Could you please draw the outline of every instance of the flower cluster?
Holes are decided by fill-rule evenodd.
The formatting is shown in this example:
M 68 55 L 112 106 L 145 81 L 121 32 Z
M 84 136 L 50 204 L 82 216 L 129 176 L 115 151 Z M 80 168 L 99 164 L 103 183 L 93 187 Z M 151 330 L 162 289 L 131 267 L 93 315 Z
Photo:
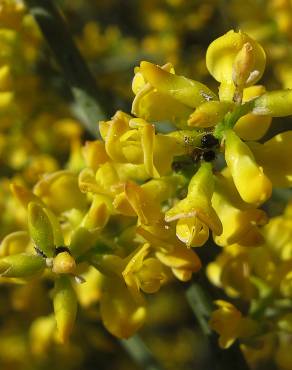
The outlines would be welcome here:
M 170 62 L 160 67 L 144 60 L 135 70 L 132 86 L 135 96 L 132 106 L 132 116 L 119 110 L 110 120 L 99 122 L 100 139 L 86 142 L 82 150 L 84 164 L 78 175 L 69 169 L 55 171 L 41 176 L 31 191 L 16 179 L 11 186 L 15 198 L 21 203 L 28 226 L 6 236 L 1 243 L 0 273 L 3 283 L 9 281 L 17 283 L 41 277 L 54 283 L 52 298 L 59 340 L 65 342 L 72 331 L 77 311 L 77 300 L 84 306 L 99 302 L 101 319 L 109 332 L 120 338 L 127 338 L 134 334 L 145 322 L 147 312 L 145 295 L 155 293 L 163 286 L 175 278 L 184 282 L 192 279 L 192 274 L 199 271 L 202 264 L 194 248 L 204 246 L 211 233 L 215 243 L 223 248 L 223 252 L 208 266 L 208 273 L 214 284 L 225 289 L 226 293 L 252 302 L 250 316 L 244 316 L 230 303 L 218 301 L 219 308 L 214 312 L 210 324 L 220 335 L 220 346 L 229 347 L 236 338 L 252 338 L 266 331 L 266 320 L 259 324 L 257 318 L 266 313 L 264 306 L 275 290 L 285 297 L 290 295 L 290 249 L 286 244 L 290 234 L 290 211 L 282 218 L 269 221 L 266 212 L 259 207 L 271 197 L 273 187 L 290 187 L 292 179 L 291 148 L 291 131 L 280 133 L 268 140 L 257 142 L 265 136 L 273 118 L 291 115 L 292 90 L 266 91 L 264 87 L 256 84 L 263 74 L 266 60 L 264 49 L 245 33 L 230 31 L 210 44 L 206 56 L 206 65 L 211 75 L 220 83 L 218 95 L 204 84 L 177 74 Z M 287 237 L 280 248 L 275 236 L 287 221 Z M 48 315 L 48 337 L 53 336 L 54 320 Z M 283 328 L 289 320 L 281 315 L 281 324 Z

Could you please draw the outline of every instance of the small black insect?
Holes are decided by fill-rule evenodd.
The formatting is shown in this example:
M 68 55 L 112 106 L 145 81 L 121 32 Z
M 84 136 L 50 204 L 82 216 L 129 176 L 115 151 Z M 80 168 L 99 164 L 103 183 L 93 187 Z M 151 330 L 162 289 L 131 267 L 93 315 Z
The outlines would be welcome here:
M 192 162 L 196 164 L 197 163 L 201 160 L 202 153 L 202 149 L 200 148 L 194 148 L 190 156 L 192 161 Z
M 201 141 L 201 147 L 204 148 L 211 148 L 219 145 L 219 141 L 214 135 L 210 134 L 206 134 L 202 136 Z
M 47 258 L 46 254 L 37 247 L 35 245 L 34 248 L 38 256 L 40 256 L 44 258 Z
M 175 172 L 179 172 L 180 171 L 184 168 L 184 164 L 182 162 L 176 161 L 174 162 L 173 162 L 171 166 L 173 171 Z
M 206 151 L 201 154 L 201 159 L 205 161 L 206 162 L 210 162 L 214 160 L 215 160 L 216 156 L 216 153 L 212 150 L 208 150 L 210 151 Z
M 71 253 L 68 247 L 64 246 L 58 246 L 57 248 L 56 246 L 55 252 L 54 256 L 55 254 L 55 256 L 63 252 L 68 252 L 71 256 Z

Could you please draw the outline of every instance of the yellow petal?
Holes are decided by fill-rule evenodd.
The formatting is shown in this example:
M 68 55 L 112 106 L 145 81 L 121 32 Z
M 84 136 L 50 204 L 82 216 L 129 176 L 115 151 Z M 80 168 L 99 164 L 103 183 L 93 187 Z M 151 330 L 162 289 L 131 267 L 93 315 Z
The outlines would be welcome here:
M 211 163 L 204 163 L 193 177 L 189 184 L 187 197 L 180 201 L 173 207 L 165 213 L 165 220 L 168 222 L 183 218 L 196 217 L 214 231 L 215 234 L 219 235 L 222 231 L 222 225 L 216 213 L 211 205 L 211 199 L 214 187 L 214 182 Z
M 292 153 L 292 149 L 291 145 L 292 139 L 292 131 L 287 131 L 274 136 L 274 137 L 262 144 L 252 142 L 248 144 L 258 164 L 263 168 L 264 172 L 269 178 L 272 182 L 275 187 L 291 187 L 292 183 L 292 161 L 290 160 Z
M 140 70 L 146 80 L 154 87 L 160 92 L 170 96 L 176 100 L 182 103 L 191 108 L 194 108 L 206 101 L 213 100 L 217 100 L 216 96 L 211 90 L 201 83 L 196 81 L 191 80 L 184 77 L 173 74 L 166 71 L 160 67 L 151 63 L 147 62 L 141 62 Z
M 229 168 L 235 185 L 240 195 L 245 202 L 257 205 L 261 204 L 267 200 L 271 196 L 272 188 L 272 184 L 264 172 L 262 167 L 257 164 L 252 152 L 246 144 L 242 142 L 238 136 L 231 130 L 227 130 L 225 133 L 225 159 Z M 249 186 L 246 186 L 246 181 L 248 181 Z
M 134 300 L 131 294 L 126 287 L 122 280 L 118 279 L 112 279 L 106 278 L 104 282 L 103 291 L 100 304 L 101 317 L 104 325 L 111 334 L 119 338 L 126 339 L 133 335 L 143 324 L 146 318 L 146 309 L 144 304 L 138 303 Z
M 223 119 L 226 113 L 232 110 L 234 103 L 227 101 L 210 101 L 202 104 L 198 106 L 196 110 L 193 112 L 188 120 L 188 125 L 192 127 L 210 127 L 214 126 Z
M 217 236 L 214 235 L 215 243 L 221 246 L 229 245 L 239 241 L 239 244 L 243 238 L 246 241 L 247 234 L 257 225 L 264 225 L 268 220 L 264 211 L 251 207 L 242 201 L 232 181 L 232 179 L 217 175 L 215 183 L 215 188 L 212 199 L 212 205 L 214 208 L 222 223 L 223 231 L 221 235 Z M 251 245 L 256 245 L 255 240 L 251 239 Z
M 266 57 L 263 48 L 246 34 L 240 31 L 237 33 L 232 30 L 213 41 L 208 47 L 206 57 L 206 65 L 211 75 L 219 82 L 233 82 L 233 78 L 232 78 L 234 61 L 244 45 L 244 44 L 249 43 L 253 49 L 254 57 L 254 62 L 250 73 L 257 71 L 258 73 L 248 82 L 252 84 L 256 83 L 261 77 L 265 69 Z

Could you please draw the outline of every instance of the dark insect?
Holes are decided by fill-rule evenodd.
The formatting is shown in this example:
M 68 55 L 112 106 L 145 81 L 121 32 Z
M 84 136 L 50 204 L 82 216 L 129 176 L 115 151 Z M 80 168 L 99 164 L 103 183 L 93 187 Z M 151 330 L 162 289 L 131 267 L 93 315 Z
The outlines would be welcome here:
M 71 256 L 71 253 L 68 247 L 64 246 L 58 246 L 60 247 L 56 247 L 55 252 L 55 256 L 63 252 L 68 252 Z
M 176 161 L 172 163 L 172 170 L 176 172 L 182 171 L 192 164 L 197 164 L 201 161 L 211 162 L 216 159 L 216 154 L 214 150 L 209 150 L 219 146 L 219 141 L 212 133 L 207 133 L 202 136 L 201 141 L 201 147 L 194 146 L 194 139 L 188 136 L 184 135 L 183 139 L 186 146 L 189 150 L 187 155 L 189 160 L 184 159 Z
M 201 159 L 207 162 L 211 162 L 211 161 L 215 160 L 216 156 L 216 153 L 212 150 L 208 150 L 210 151 L 204 151 L 201 155 Z
M 46 254 L 39 249 L 38 247 L 34 246 L 34 248 L 38 256 L 40 256 L 44 258 L 47 258 Z
M 211 134 L 205 134 L 201 139 L 201 147 L 204 148 L 211 148 L 219 145 L 219 140 Z
M 194 148 L 190 156 L 192 161 L 192 162 L 196 164 L 197 163 L 201 160 L 202 153 L 202 149 L 198 148 Z

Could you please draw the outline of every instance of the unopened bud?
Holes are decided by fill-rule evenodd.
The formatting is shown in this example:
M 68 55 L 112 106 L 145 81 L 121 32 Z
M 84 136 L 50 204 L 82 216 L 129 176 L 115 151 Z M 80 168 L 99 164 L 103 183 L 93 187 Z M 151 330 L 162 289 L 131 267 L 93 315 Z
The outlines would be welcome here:
M 54 253 L 54 235 L 52 226 L 48 216 L 47 215 L 42 206 L 34 202 L 30 202 L 28 208 L 28 223 L 30 235 L 34 242 L 37 248 L 42 252 L 48 257 L 53 257 Z
M 54 308 L 55 317 L 57 325 L 58 332 L 61 342 L 66 342 L 73 328 L 75 322 L 77 310 L 77 301 L 76 294 L 73 288 L 69 276 L 60 276 L 56 281 L 55 285 L 53 302 Z
M 38 274 L 43 271 L 46 266 L 44 258 L 36 255 L 20 254 L 15 254 L 17 255 L 12 255 L 4 257 L 0 259 L 0 273 L 2 277 L 23 278 L 28 278 Z
M 243 46 L 236 56 L 233 65 L 232 74 L 232 78 L 235 85 L 241 87 L 245 86 L 249 77 L 253 71 L 255 55 L 254 57 L 254 51 L 252 45 L 248 42 L 243 45 Z
M 52 271 L 57 274 L 74 274 L 76 269 L 76 263 L 73 257 L 67 252 L 60 252 L 53 260 L 53 266 Z

